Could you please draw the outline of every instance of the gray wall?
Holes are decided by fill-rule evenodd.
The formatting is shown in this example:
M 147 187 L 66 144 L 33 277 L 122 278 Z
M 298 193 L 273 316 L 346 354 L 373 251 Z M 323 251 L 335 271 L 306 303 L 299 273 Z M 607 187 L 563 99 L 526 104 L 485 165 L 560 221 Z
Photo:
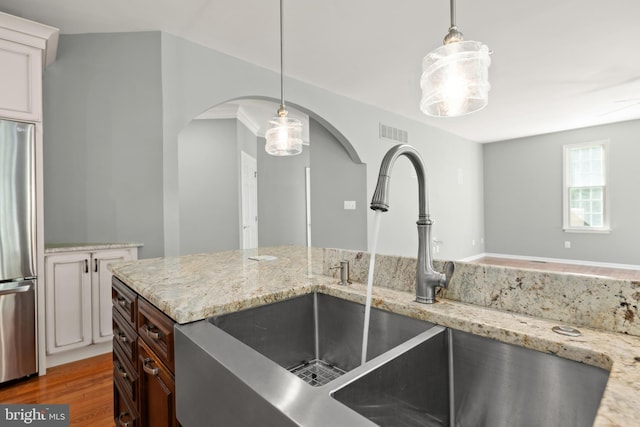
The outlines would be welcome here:
M 637 247 L 640 237 L 640 227 L 637 222 L 640 205 L 640 193 L 637 188 L 640 181 L 640 169 L 637 163 L 640 158 L 640 120 L 613 124 L 494 143 L 484 144 L 485 212 L 486 251 L 492 253 L 639 265 L 640 257 Z M 607 234 L 569 233 L 562 231 L 562 145 L 592 141 L 610 139 L 609 178 L 609 192 L 611 205 L 611 232 Z M 571 249 L 564 249 L 564 241 L 571 241 Z
M 421 152 L 427 164 L 431 186 L 431 210 L 435 221 L 434 232 L 442 242 L 437 258 L 461 258 L 484 252 L 480 240 L 484 235 L 482 167 L 482 149 L 480 145 L 429 126 L 370 105 L 366 105 L 299 81 L 286 78 L 288 104 L 301 106 L 330 123 L 353 145 L 363 163 L 367 164 L 367 199 L 373 192 L 380 162 L 386 151 L 395 143 L 379 139 L 379 122 L 409 131 L 409 142 Z M 279 94 L 279 74 L 253 65 L 162 32 L 163 126 L 164 215 L 165 255 L 176 254 L 179 247 L 179 225 L 178 178 L 176 157 L 178 133 L 192 118 L 213 106 L 241 97 L 259 97 L 276 98 Z M 382 253 L 415 256 L 417 252 L 417 184 L 409 169 L 409 162 L 398 162 L 392 184 L 392 208 L 384 217 L 378 249 Z M 373 212 L 367 214 L 369 244 L 371 244 Z M 416 81 L 416 105 L 418 104 L 419 88 Z
M 305 168 L 311 166 L 312 243 L 317 246 L 367 250 L 366 205 L 366 166 L 352 161 L 344 148 L 329 131 L 311 118 L 309 131 L 311 146 L 305 146 L 302 155 L 284 158 L 270 156 L 264 151 L 265 138 L 258 138 L 239 120 L 234 119 L 192 120 L 178 136 L 179 197 L 180 203 L 180 254 L 236 249 L 240 246 L 239 220 L 240 216 L 240 150 L 256 157 L 258 165 L 258 191 L 259 241 L 261 246 L 290 245 L 307 245 Z M 355 211 L 343 210 L 343 200 L 354 200 L 358 203 Z
M 58 61 L 45 72 L 45 237 L 48 242 L 76 240 L 138 240 L 145 244 L 141 257 L 180 254 L 180 220 L 178 134 L 194 117 L 213 106 L 242 97 L 278 98 L 279 94 L 279 74 L 165 33 L 135 33 L 65 35 L 61 37 Z M 431 186 L 431 210 L 435 220 L 434 233 L 443 241 L 438 258 L 460 258 L 483 252 L 484 248 L 472 244 L 484 235 L 482 195 L 482 149 L 480 145 L 385 110 L 358 102 L 296 80 L 286 78 L 288 103 L 303 107 L 332 125 L 354 148 L 366 168 L 367 200 L 373 192 L 380 161 L 393 142 L 378 139 L 379 122 L 409 131 L 409 142 L 421 152 L 427 164 Z M 416 185 L 407 162 L 399 162 L 393 175 L 391 211 L 384 216 L 379 247 L 381 253 L 415 256 L 417 249 L 415 222 L 417 217 Z M 373 213 L 367 212 L 368 241 L 371 245 Z
M 61 35 L 57 61 L 47 68 L 44 77 L 44 184 L 45 242 L 137 241 L 145 244 L 140 253 L 141 257 L 161 256 L 164 251 L 162 189 L 162 99 L 160 33 L 152 33 Z
M 237 155 L 239 160 L 241 155 L 240 152 L 243 151 L 250 155 L 252 157 L 257 159 L 258 146 L 257 141 L 257 136 L 241 121 L 237 119 L 237 141 L 238 151 Z
M 305 169 L 310 163 L 310 150 L 304 148 L 301 154 L 290 157 L 277 157 L 268 155 L 264 149 L 265 143 L 265 138 L 258 138 L 258 206 L 259 228 L 259 246 L 288 245 L 306 245 L 306 208 Z
M 223 120 L 194 120 L 180 133 L 178 145 L 180 208 L 180 254 L 186 254 L 235 249 L 239 249 L 239 212 L 237 148 L 237 119 L 225 119 Z
M 367 218 L 366 165 L 353 163 L 343 146 L 337 141 L 335 137 L 316 121 L 311 118 L 310 122 L 311 162 L 311 207 L 312 241 L 313 246 L 341 248 L 359 250 L 367 250 Z M 356 210 L 344 210 L 344 204 L 347 200 L 356 202 Z

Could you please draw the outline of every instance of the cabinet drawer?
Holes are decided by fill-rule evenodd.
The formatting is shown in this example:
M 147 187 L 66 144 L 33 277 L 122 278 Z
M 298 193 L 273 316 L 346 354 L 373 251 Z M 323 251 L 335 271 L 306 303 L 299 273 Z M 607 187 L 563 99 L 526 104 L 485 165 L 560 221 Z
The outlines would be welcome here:
M 134 365 L 135 365 L 137 358 L 137 332 L 131 328 L 129 324 L 114 307 L 112 320 L 113 324 L 113 336 L 114 346 L 119 346 L 129 361 Z
M 135 403 L 138 399 L 138 375 L 132 364 L 127 360 L 119 346 L 114 346 L 113 351 L 113 367 L 114 383 L 119 384 L 122 392 L 124 392 L 130 401 Z
M 174 321 L 167 316 L 151 304 L 142 298 L 138 298 L 138 333 L 140 337 L 170 370 L 173 374 L 174 370 L 174 340 L 173 329 Z
M 138 415 L 135 405 L 130 400 L 123 391 L 119 381 L 114 381 L 114 417 L 115 425 L 119 427 L 140 427 Z
M 112 279 L 112 302 L 114 307 L 130 325 L 135 330 L 137 330 L 137 294 L 130 289 L 114 276 Z

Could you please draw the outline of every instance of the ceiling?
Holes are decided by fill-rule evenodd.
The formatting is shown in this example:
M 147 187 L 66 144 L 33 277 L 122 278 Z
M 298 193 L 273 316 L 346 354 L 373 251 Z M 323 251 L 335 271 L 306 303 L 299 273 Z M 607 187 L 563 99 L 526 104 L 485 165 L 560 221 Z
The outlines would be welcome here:
M 457 0 L 457 24 L 467 40 L 483 41 L 493 52 L 490 73 L 491 88 L 488 108 L 471 115 L 457 118 L 431 118 L 423 115 L 418 107 L 420 97 L 419 82 L 423 55 L 440 45 L 449 25 L 449 2 L 445 0 L 285 0 L 285 74 L 338 94 L 420 121 L 477 142 L 495 141 L 640 118 L 640 55 L 636 44 L 640 37 L 640 3 L 636 0 L 543 0 L 529 1 L 497 0 Z M 279 72 L 279 0 L 0 0 L 1 11 L 60 28 L 62 34 L 160 30 Z

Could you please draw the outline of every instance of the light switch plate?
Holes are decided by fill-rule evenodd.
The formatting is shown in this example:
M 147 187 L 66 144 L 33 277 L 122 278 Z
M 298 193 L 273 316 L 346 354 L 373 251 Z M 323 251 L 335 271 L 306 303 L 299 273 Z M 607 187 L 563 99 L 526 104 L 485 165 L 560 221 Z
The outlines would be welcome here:
M 347 210 L 355 210 L 356 208 L 356 201 L 344 201 L 344 209 Z

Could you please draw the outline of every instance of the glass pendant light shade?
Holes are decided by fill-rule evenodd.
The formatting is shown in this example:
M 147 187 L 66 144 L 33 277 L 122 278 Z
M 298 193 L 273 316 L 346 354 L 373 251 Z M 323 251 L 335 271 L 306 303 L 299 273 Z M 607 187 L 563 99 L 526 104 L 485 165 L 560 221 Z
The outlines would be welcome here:
M 283 0 L 280 0 L 280 71 L 281 103 L 276 116 L 267 123 L 265 134 L 266 142 L 265 149 L 268 154 L 276 156 L 290 156 L 302 153 L 302 131 L 303 125 L 301 121 L 297 119 L 287 117 L 287 111 L 285 107 L 284 86 L 284 74 L 283 45 L 284 35 L 283 12 Z
M 427 54 L 423 60 L 423 73 L 421 79 L 422 98 L 419 108 L 427 115 L 439 117 L 451 117 L 464 115 L 483 109 L 488 103 L 488 94 L 490 87 L 488 79 L 488 70 L 491 61 L 488 47 L 484 43 L 473 41 L 456 41 L 444 45 Z
M 302 142 L 302 122 L 298 119 L 287 117 L 285 111 L 285 115 L 279 115 L 270 120 L 267 124 L 265 135 L 266 140 L 265 149 L 268 154 L 276 156 L 288 156 L 300 154 L 302 151 L 303 140 Z

